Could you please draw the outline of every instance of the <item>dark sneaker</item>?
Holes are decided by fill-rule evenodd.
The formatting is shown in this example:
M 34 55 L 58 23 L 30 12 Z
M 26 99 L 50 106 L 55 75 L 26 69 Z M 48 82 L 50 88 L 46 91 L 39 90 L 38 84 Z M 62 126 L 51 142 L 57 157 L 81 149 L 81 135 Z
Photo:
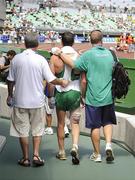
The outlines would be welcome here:
M 75 147 L 74 146 L 71 150 L 71 153 L 70 151 L 72 158 L 72 163 L 75 165 L 79 165 L 80 162 L 78 153 L 78 149 Z
M 106 162 L 109 163 L 113 162 L 114 161 L 114 157 L 113 152 L 111 148 L 106 148 Z

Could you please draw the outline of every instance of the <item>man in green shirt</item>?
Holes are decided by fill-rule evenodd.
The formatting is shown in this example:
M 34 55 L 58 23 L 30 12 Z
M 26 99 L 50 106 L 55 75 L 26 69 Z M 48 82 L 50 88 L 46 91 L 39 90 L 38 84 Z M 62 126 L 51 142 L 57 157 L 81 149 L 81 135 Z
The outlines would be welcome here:
M 85 102 L 86 104 L 85 108 L 86 120 L 86 124 L 85 122 L 86 128 L 91 128 L 91 138 L 93 145 L 94 150 L 92 156 L 91 154 L 90 159 L 96 162 L 100 162 L 102 161 L 100 151 L 100 129 L 103 125 L 103 130 L 106 142 L 106 161 L 111 163 L 114 159 L 114 157 L 111 144 L 113 124 L 116 124 L 116 118 L 115 114 L 113 101 L 111 89 L 112 85 L 112 71 L 114 62 L 113 57 L 110 51 L 102 46 L 102 42 L 103 36 L 102 32 L 99 30 L 95 30 L 91 32 L 90 37 L 92 48 L 89 50 L 83 53 L 77 60 L 73 62 L 70 58 L 60 51 L 57 51 L 55 54 L 59 55 L 62 60 L 71 67 L 77 69 L 81 71 L 85 71 L 86 73 L 87 86 Z

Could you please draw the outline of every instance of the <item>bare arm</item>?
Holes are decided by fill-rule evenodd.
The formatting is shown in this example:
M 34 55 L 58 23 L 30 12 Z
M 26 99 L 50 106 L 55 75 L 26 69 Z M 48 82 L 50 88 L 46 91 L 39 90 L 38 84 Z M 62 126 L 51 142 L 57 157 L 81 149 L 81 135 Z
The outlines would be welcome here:
M 3 65 L 0 65 L 0 70 L 2 71 L 7 69 L 11 66 L 9 65 L 5 65 L 7 66 Z
M 7 104 L 9 106 L 13 105 L 12 104 L 13 93 L 14 81 L 7 81 L 8 87 L 8 91 Z
M 81 75 L 81 90 L 82 98 L 85 98 L 86 94 L 86 89 L 87 85 L 86 76 L 85 72 L 82 72 Z
M 55 51 L 54 54 L 60 57 L 64 63 L 68 65 L 73 69 L 74 68 L 74 64 L 73 61 L 70 56 L 64 53 L 62 53 L 60 49 L 59 49 Z
M 66 88 L 69 83 L 69 81 L 63 79 L 57 78 L 51 82 L 53 85 L 60 85 L 65 88 L 65 86 Z
M 63 63 L 58 57 L 54 56 L 52 56 L 50 60 L 49 65 L 51 70 L 54 75 L 57 73 L 59 73 L 60 70 L 61 72 L 61 67 L 63 70 Z M 52 97 L 53 95 L 54 90 L 55 86 L 53 85 L 62 85 L 60 86 L 65 87 L 67 86 L 69 82 L 66 80 L 57 78 L 50 83 L 48 85 L 49 96 Z
M 68 65 L 73 69 L 74 68 L 74 64 L 73 61 L 70 56 L 63 53 L 60 53 L 59 56 L 63 61 L 64 63 Z
M 8 87 L 8 96 L 13 97 L 13 93 L 14 81 L 7 81 Z

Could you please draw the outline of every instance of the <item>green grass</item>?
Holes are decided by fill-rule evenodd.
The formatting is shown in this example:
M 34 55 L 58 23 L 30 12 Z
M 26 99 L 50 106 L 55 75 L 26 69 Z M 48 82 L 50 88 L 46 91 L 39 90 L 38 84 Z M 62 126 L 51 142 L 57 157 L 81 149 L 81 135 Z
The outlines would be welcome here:
M 24 48 L 18 48 L 7 46 L 3 46 L 5 45 L 1 46 L 0 47 L 0 52 L 5 53 L 6 53 L 10 50 L 14 50 L 16 53 L 20 53 L 24 51 L 26 49 Z M 41 55 L 48 60 L 49 60 L 51 56 L 50 54 L 51 53 L 45 50 L 37 50 L 37 53 Z
M 0 52 L 5 53 L 6 53 L 10 50 L 14 50 L 16 53 L 20 53 L 21 51 L 21 49 L 20 48 L 16 48 L 11 46 L 10 48 L 10 46 L 0 45 Z
M 130 69 L 135 69 L 135 60 L 133 59 L 120 59 L 120 62 L 123 64 L 125 68 Z
M 50 52 L 43 50 L 37 50 L 38 54 L 42 55 L 42 56 L 48 60 L 49 60 L 51 56 Z
M 134 85 L 135 79 L 135 61 L 131 59 L 120 59 L 120 61 L 124 66 L 127 70 L 128 71 L 131 82 L 130 88 L 128 93 L 125 99 L 116 100 L 115 107 L 116 105 L 116 110 L 124 113 L 134 114 L 135 112 L 135 83 Z

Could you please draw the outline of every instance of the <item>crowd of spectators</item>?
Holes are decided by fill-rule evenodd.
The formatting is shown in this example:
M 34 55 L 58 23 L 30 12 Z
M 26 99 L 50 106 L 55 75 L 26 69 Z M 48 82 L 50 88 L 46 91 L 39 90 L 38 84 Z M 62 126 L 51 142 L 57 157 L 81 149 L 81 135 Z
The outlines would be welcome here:
M 134 39 L 134 34 L 133 34 L 135 27 L 134 8 L 117 8 L 117 9 L 112 6 L 108 7 L 109 6 L 93 6 L 85 0 L 84 3 L 69 3 L 64 4 L 64 2 L 60 4 L 56 1 L 46 1 L 38 5 L 36 0 L 34 5 L 26 3 L 14 3 L 14 1 L 7 4 L 7 12 L 6 19 L 4 23 L 4 29 L 0 33 L 0 42 L 16 43 L 18 44 L 24 41 L 24 37 L 27 31 L 37 31 L 39 34 L 39 42 L 49 41 L 51 42 L 55 40 L 59 43 L 60 39 L 59 32 L 67 30 L 73 30 L 71 31 L 82 33 L 85 41 L 88 33 L 94 29 L 99 29 L 105 32 L 110 34 L 117 33 L 130 33 Z M 116 42 L 117 40 L 112 39 Z M 76 4 L 76 9 L 75 7 Z
M 108 31 L 109 32 L 131 32 L 134 30 L 135 26 L 135 21 L 134 14 L 134 9 L 126 10 L 124 9 L 126 8 L 121 9 L 117 9 L 111 6 L 109 11 L 106 6 L 89 6 L 84 7 L 84 5 L 79 7 L 79 8 L 74 9 L 66 7 L 52 7 L 46 6 L 40 7 L 42 6 L 37 6 L 37 8 L 27 8 L 24 6 L 22 4 L 20 9 L 20 4 L 16 5 L 12 3 L 8 9 L 11 7 L 11 9 L 12 13 L 7 14 L 7 17 L 5 22 L 5 26 L 20 28 L 25 29 L 23 28 L 42 29 L 65 29 L 63 30 L 69 29 L 75 31 L 79 30 L 81 31 L 86 30 L 84 31 L 89 31 L 95 29 L 100 29 L 104 32 Z M 127 13 L 124 12 L 126 11 Z

